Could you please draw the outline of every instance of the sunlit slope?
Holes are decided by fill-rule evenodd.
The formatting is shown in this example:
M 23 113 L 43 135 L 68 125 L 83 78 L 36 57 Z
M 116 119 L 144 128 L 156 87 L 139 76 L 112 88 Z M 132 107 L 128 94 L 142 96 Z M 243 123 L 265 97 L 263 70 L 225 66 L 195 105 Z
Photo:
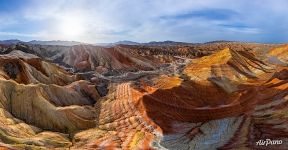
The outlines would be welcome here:
M 0 85 L 0 121 L 1 139 L 0 146 L 15 149 L 84 149 L 185 149 L 285 149 L 288 145 L 287 117 L 288 71 L 284 55 L 286 54 L 285 47 L 274 48 L 269 50 L 263 55 L 255 51 L 229 48 L 218 50 L 212 55 L 194 59 L 188 59 L 180 63 L 181 68 L 175 63 L 176 73 L 165 73 L 144 77 L 138 80 L 127 82 L 119 82 L 110 84 L 108 95 L 100 98 L 93 84 L 82 80 L 76 76 L 48 62 L 31 55 L 10 54 L 0 57 L 1 65 L 0 70 L 1 74 Z M 283 145 L 258 146 L 254 143 L 261 139 L 283 139 Z M 283 63 L 274 63 L 268 59 L 272 55 Z
M 116 91 L 101 103 L 101 109 L 99 117 L 99 127 L 76 134 L 75 138 L 81 141 L 86 141 L 75 145 L 75 149 L 82 147 L 88 148 L 109 149 L 113 149 L 117 148 L 124 149 L 212 149 L 253 149 L 258 147 L 255 144 L 259 139 L 274 138 L 286 140 L 288 133 L 285 127 L 287 124 L 286 108 L 287 96 L 287 67 L 280 67 L 273 65 L 261 60 L 251 53 L 235 51 L 229 49 L 225 49 L 210 56 L 194 60 L 184 69 L 183 73 L 175 76 L 163 75 L 159 76 L 147 81 L 143 80 L 138 84 L 126 83 L 118 85 Z M 281 145 L 281 149 L 288 145 Z M 88 137 L 97 137 L 92 140 Z M 269 146 L 270 149 L 277 147 Z
M 42 60 L 35 56 L 16 51 L 10 54 L 0 56 L 0 119 L 1 141 L 11 145 L 7 147 L 18 149 L 36 148 L 55 148 L 59 147 L 66 148 L 72 145 L 67 135 L 58 133 L 58 132 L 67 133 L 94 127 L 96 115 L 93 105 L 99 97 L 95 87 L 86 81 L 78 81 L 78 77 L 69 73 L 57 66 L 48 62 Z
M 99 66 L 104 67 L 110 69 L 137 69 L 148 70 L 154 68 L 154 66 L 152 62 L 138 55 L 134 55 L 128 50 L 130 49 L 125 49 L 118 47 L 112 47 L 110 48 L 94 46 L 86 45 L 77 45 L 79 46 L 74 46 L 70 49 L 63 52 L 63 60 L 60 60 L 67 64 L 74 67 L 79 70 L 92 70 L 97 69 L 95 68 Z
M 268 52 L 268 60 L 270 60 L 270 62 L 276 64 L 281 65 L 288 66 L 288 45 L 286 45 L 272 49 Z
M 206 56 L 196 60 L 191 63 L 185 68 L 184 73 L 193 80 L 205 80 L 209 78 L 221 78 L 233 81 L 237 81 L 242 82 L 248 79 L 257 79 L 261 78 L 261 74 L 268 73 L 272 71 L 272 66 L 261 60 L 256 57 L 253 53 L 246 51 L 238 51 L 227 48 L 223 49 L 223 50 L 209 56 Z

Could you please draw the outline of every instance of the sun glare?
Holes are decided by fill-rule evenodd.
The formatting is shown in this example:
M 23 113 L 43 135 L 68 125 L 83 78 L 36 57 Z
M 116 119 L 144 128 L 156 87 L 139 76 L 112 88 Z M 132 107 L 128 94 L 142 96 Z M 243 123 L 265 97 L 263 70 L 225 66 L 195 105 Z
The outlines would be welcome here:
M 58 26 L 58 30 L 61 35 L 62 39 L 69 40 L 75 40 L 79 39 L 81 35 L 83 35 L 85 30 L 83 20 L 79 17 L 73 16 L 75 17 L 66 17 L 60 21 Z

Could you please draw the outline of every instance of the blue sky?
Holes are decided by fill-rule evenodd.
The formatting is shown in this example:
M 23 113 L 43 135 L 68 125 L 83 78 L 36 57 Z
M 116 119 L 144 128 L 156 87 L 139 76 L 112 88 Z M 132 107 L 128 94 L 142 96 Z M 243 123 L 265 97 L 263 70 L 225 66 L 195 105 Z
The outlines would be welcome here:
M 71 40 L 92 43 L 109 42 L 113 42 L 121 40 L 130 40 L 140 42 L 172 40 L 176 41 L 191 42 L 204 42 L 216 40 L 226 40 L 269 43 L 279 43 L 288 42 L 288 17 L 287 12 L 288 4 L 288 0 L 200 0 L 97 0 L 0 0 L 0 40 L 9 39 L 18 39 L 26 41 L 34 40 Z

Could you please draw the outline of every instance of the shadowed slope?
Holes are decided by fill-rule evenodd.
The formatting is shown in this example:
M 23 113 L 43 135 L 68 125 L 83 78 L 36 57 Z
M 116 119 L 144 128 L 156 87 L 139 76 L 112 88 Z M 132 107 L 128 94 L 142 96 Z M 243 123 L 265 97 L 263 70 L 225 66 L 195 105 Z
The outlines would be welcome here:
M 101 66 L 110 69 L 141 69 L 145 70 L 154 68 L 153 63 L 150 61 L 141 57 L 136 55 L 132 55 L 130 52 L 125 49 L 121 49 L 118 47 L 113 47 L 109 48 L 93 46 L 85 45 L 80 45 L 76 46 L 72 46 L 70 50 L 66 50 L 63 54 L 63 62 L 80 70 L 93 70 L 97 68 L 95 67 Z
M 3 55 L 0 56 L 0 62 L 1 60 L 0 66 L 1 70 L 0 71 L 0 76 L 1 76 L 6 79 L 11 79 L 19 83 L 27 84 L 32 83 L 54 84 L 63 85 L 69 84 L 78 79 L 79 80 L 80 78 L 67 72 L 61 68 L 55 65 L 45 61 L 43 61 L 38 57 L 34 55 L 25 53 L 20 51 L 13 51 L 9 54 Z
M 175 63 L 175 72 L 143 77 L 139 80 L 131 82 L 114 83 L 109 85 L 109 94 L 100 99 L 95 87 L 88 82 L 79 80 L 71 74 L 47 62 L 42 62 L 31 56 L 27 58 L 18 55 L 13 58 L 11 54 L 0 57 L 0 61 L 4 62 L 1 67 L 0 86 L 0 132 L 1 146 L 20 149 L 35 148 L 51 149 L 55 148 L 64 149 L 173 149 L 198 149 L 202 150 L 217 149 L 286 149 L 288 145 L 287 115 L 288 67 L 282 64 L 287 63 L 285 57 L 281 58 L 282 54 L 286 54 L 286 49 L 272 49 L 260 57 L 255 51 L 238 50 L 227 48 L 208 56 L 192 60 L 188 59 L 182 62 L 180 67 Z M 114 67 L 119 68 L 129 66 L 135 63 L 124 56 L 122 61 L 122 54 L 118 57 L 114 57 L 116 53 L 113 48 L 96 54 L 106 59 L 102 62 L 110 60 L 106 53 L 111 53 L 116 60 Z M 91 66 L 90 60 L 92 55 L 84 54 L 95 49 L 86 50 L 80 46 L 73 56 L 82 50 L 87 51 L 79 55 L 81 59 L 66 61 L 77 62 L 84 60 Z M 256 141 L 269 139 L 283 140 L 283 145 L 256 146 Z M 283 63 L 270 63 L 268 57 L 272 55 Z M 60 79 L 54 80 L 56 75 L 59 75 Z M 38 76 L 46 76 L 45 80 Z M 3 65 L 8 63 L 12 62 L 12 65 Z M 124 49 L 121 53 L 126 53 Z M 53 75 L 48 74 L 53 71 Z
M 288 45 L 286 45 L 272 49 L 268 52 L 268 57 L 269 55 L 268 59 L 270 62 L 275 64 L 288 66 L 287 61 L 288 63 Z
M 71 133 L 75 131 L 90 128 L 96 125 L 95 119 L 97 118 L 93 106 L 99 98 L 95 86 L 86 81 L 77 81 L 79 78 L 67 72 L 59 67 L 48 62 L 42 61 L 38 57 L 18 51 L 13 51 L 12 53 L 0 56 L 0 129 L 0 140 L 9 144 L 16 149 L 39 148 L 54 148 L 61 147 L 64 149 L 72 145 L 67 135 L 51 131 L 58 131 L 64 133 Z M 49 132 L 43 130 L 50 130 Z
M 125 149 L 159 149 L 163 148 L 172 149 L 284 149 L 287 147 L 287 117 L 285 113 L 287 106 L 287 67 L 276 67 L 260 60 L 251 53 L 234 51 L 229 49 L 225 49 L 213 55 L 195 60 L 185 68 L 182 75 L 174 76 L 170 77 L 166 75 L 157 77 L 150 81 L 144 81 L 139 85 L 128 84 L 126 83 L 118 85 L 116 91 L 106 101 L 102 101 L 100 114 L 99 127 L 92 130 L 80 132 L 74 136 L 77 140 L 86 142 L 75 143 L 75 149 L 80 147 L 104 149 L 114 148 Z M 256 146 L 256 142 L 260 139 L 267 139 L 282 139 L 285 144 L 268 146 L 269 147 Z M 100 135 L 96 138 L 91 139 L 88 137 L 94 137 Z

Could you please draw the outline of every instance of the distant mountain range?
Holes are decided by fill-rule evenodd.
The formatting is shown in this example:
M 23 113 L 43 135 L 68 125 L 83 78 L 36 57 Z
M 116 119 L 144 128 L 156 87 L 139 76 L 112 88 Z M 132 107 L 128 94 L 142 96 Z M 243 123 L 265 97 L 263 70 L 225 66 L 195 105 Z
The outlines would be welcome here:
M 34 41 L 26 42 L 30 44 L 45 45 L 56 45 L 67 46 L 71 46 L 76 45 L 87 44 L 85 43 L 74 41 L 63 41 L 59 40 L 47 41 L 42 41 L 32 40 Z
M 130 41 L 126 41 L 126 40 L 124 41 L 120 41 L 113 43 L 97 43 L 94 45 L 108 46 L 123 45 L 140 45 L 155 46 L 173 45 L 190 45 L 195 43 L 176 42 L 174 41 L 153 41 L 146 43 L 141 43 Z
M 153 46 L 153 45 L 157 46 L 161 45 L 165 46 L 163 45 L 187 45 L 196 44 L 194 43 L 190 43 L 182 42 L 168 41 L 152 41 L 148 43 L 143 43 L 146 45 Z
M 15 39 L 9 39 L 11 40 L 6 40 L 0 41 L 0 44 L 6 45 L 15 44 L 22 42 L 22 41 Z
M 63 41 L 59 40 L 45 41 L 34 40 L 32 41 L 26 42 L 16 39 L 11 39 L 9 40 L 4 40 L 0 41 L 0 44 L 7 45 L 15 44 L 20 43 L 30 44 L 39 45 L 54 45 L 69 46 L 84 44 L 88 44 L 86 43 L 85 43 L 74 41 Z
M 65 46 L 82 45 L 89 45 L 91 44 L 81 42 L 73 41 L 63 41 L 59 40 L 45 41 L 35 40 L 27 42 L 22 41 L 17 39 L 12 39 L 8 40 L 4 40 L 0 41 L 0 44 L 8 45 L 20 43 L 30 44 L 37 45 L 56 45 Z M 104 46 L 108 46 L 123 45 L 139 45 L 156 46 L 163 46 L 180 45 L 184 45 L 199 44 L 197 43 L 178 42 L 172 41 L 153 41 L 146 43 L 138 43 L 138 42 L 123 40 L 125 41 L 120 41 L 112 43 L 95 43 L 90 45 Z M 210 42 L 206 42 L 208 43 L 225 42 L 230 42 L 228 41 L 214 41 Z
M 120 41 L 112 43 L 96 43 L 92 45 L 103 46 L 108 46 L 123 45 L 141 45 L 141 43 L 131 41 L 123 40 L 125 41 Z

